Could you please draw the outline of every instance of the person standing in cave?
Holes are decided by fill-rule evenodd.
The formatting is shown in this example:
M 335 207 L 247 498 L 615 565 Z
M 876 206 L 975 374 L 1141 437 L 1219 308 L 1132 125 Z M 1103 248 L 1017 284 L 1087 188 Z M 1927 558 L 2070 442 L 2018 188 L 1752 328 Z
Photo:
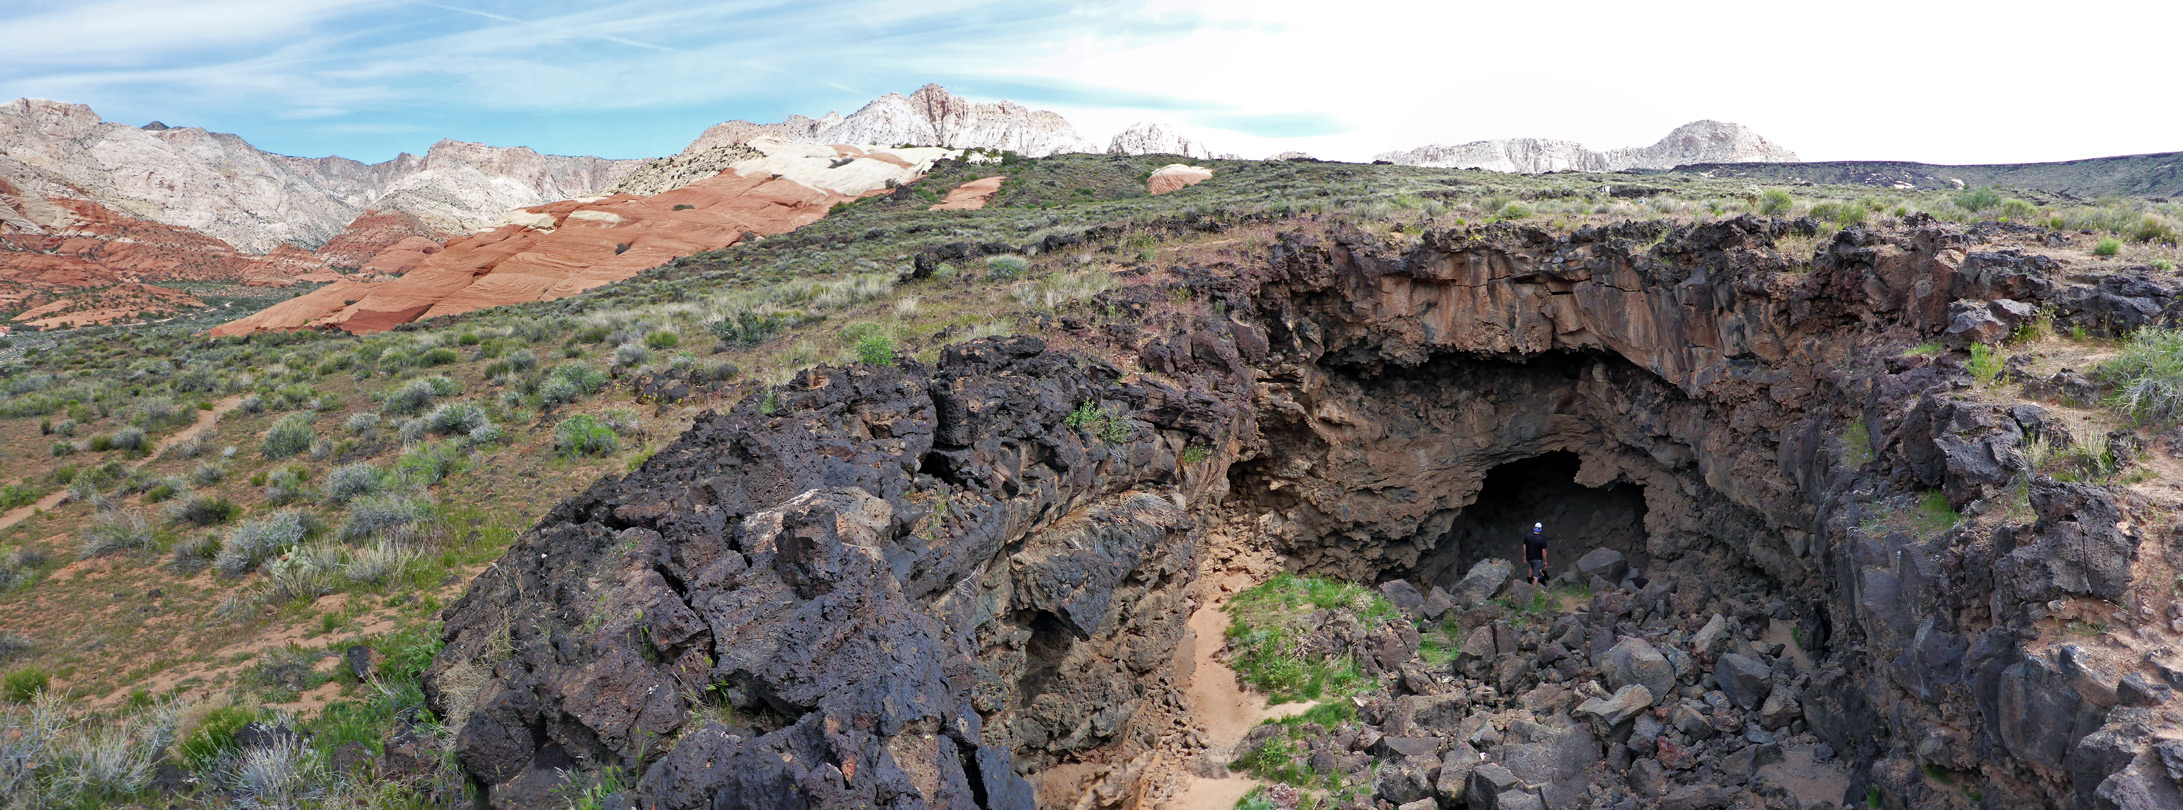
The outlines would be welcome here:
M 1523 541 L 1523 558 L 1526 562 L 1529 570 L 1529 581 L 1534 586 L 1540 585 L 1545 576 L 1546 556 L 1546 539 L 1543 533 L 1543 523 L 1535 523 L 1530 533 L 1526 535 Z

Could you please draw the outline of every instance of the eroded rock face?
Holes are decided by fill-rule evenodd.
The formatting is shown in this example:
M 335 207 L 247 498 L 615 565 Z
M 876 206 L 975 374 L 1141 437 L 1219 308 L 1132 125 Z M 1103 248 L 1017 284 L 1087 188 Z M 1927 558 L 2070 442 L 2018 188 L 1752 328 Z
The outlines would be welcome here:
M 1107 150 L 1108 154 L 1127 155 L 1141 155 L 1156 154 L 1177 155 L 1196 160 L 1209 160 L 1216 157 L 1212 150 L 1197 141 L 1183 135 L 1168 124 L 1157 122 L 1139 122 L 1113 137 Z
M 1007 101 L 991 104 L 976 103 L 948 92 L 937 84 L 928 84 L 908 96 L 890 92 L 845 117 L 830 112 L 819 120 L 798 115 L 772 125 L 733 120 L 711 127 L 683 151 L 685 156 L 696 155 L 717 147 L 745 143 L 768 137 L 794 142 L 893 145 L 905 144 L 1014 151 L 1033 158 L 1062 153 L 1101 151 L 1097 146 L 1081 136 L 1068 121 L 1052 111 L 1034 110 Z
M 86 198 L 131 216 L 202 232 L 250 253 L 265 253 L 284 243 L 312 249 L 332 238 L 367 207 L 408 212 L 441 229 L 470 230 L 507 209 L 577 196 L 609 188 L 643 161 L 542 155 L 527 148 L 499 148 L 449 140 L 438 142 L 423 156 L 404 154 L 374 165 L 338 157 L 298 158 L 262 152 L 236 136 L 195 127 L 144 129 L 104 121 L 88 107 L 38 99 L 20 99 L 0 106 L 0 153 L 56 180 L 85 190 Z
M 1366 238 L 1285 236 L 1262 263 L 1176 270 L 1196 294 L 1223 302 L 1225 313 L 1154 313 L 1164 289 L 1126 286 L 1107 299 L 1143 328 L 1061 327 L 1094 351 L 1138 364 L 1145 376 L 1022 337 L 950 348 L 937 367 L 823 369 L 699 424 L 637 471 L 559 506 L 447 613 L 448 645 L 427 679 L 432 706 L 457 727 L 460 760 L 499 806 L 524 806 L 575 773 L 613 764 L 643 772 L 634 797 L 645 806 L 1026 806 L 1029 776 L 1062 762 L 1107 763 L 1088 804 L 1120 806 L 1157 793 L 1141 783 L 1173 695 L 1171 664 L 1211 507 L 1249 521 L 1298 568 L 1367 581 L 1417 575 L 1421 584 L 1385 587 L 1413 612 L 1434 598 L 1464 639 L 1454 663 L 1425 664 L 1416 635 L 1330 622 L 1326 640 L 1390 686 L 1358 709 L 1364 730 L 1310 742 L 1331 768 L 1370 777 L 1376 798 L 1395 805 L 1568 806 L 1627 797 L 1668 806 L 1723 806 L 1751 799 L 1759 773 L 1785 758 L 1773 735 L 1809 735 L 1894 802 L 1925 807 L 1951 790 L 1921 773 L 1971 773 L 2000 806 L 2159 806 L 2162 723 L 2173 723 L 2172 663 L 2117 657 L 2051 638 L 2055 612 L 2119 608 L 2144 594 L 2130 563 L 2150 538 L 2130 496 L 2029 474 L 2023 442 L 2055 429 L 2034 407 L 2002 408 L 1955 396 L 1965 372 L 1924 358 L 1874 358 L 1868 346 L 1922 342 L 1949 329 L 1954 301 L 2003 298 L 2051 307 L 2090 329 L 2171 315 L 2172 287 L 2084 282 L 1983 252 L 1967 235 L 1933 223 L 1841 233 L 1809 259 L 1772 248 L 1810 225 L 1742 219 L 1675 229 L 1633 224 L 1564 234 L 1518 227 L 1432 236 L 1397 250 Z M 1526 625 L 1485 601 L 1511 579 L 1505 560 L 1470 566 L 1447 532 L 1495 465 L 1551 452 L 1575 455 L 1577 484 L 1643 487 L 1643 546 L 1589 557 L 1599 588 L 1578 614 Z M 2008 495 L 2023 480 L 2029 517 L 1918 530 L 1899 519 L 1930 490 L 1975 513 Z M 1068 424 L 1091 402 L 1115 432 Z M 1776 620 L 1794 625 L 1798 652 L 1765 638 Z M 1191 443 L 1212 450 L 1200 467 L 1177 463 Z M 1443 593 L 1424 580 L 1440 560 L 1452 574 Z M 1540 595 L 1518 578 L 1509 605 Z M 1842 444 L 1856 420 L 1870 446 Z

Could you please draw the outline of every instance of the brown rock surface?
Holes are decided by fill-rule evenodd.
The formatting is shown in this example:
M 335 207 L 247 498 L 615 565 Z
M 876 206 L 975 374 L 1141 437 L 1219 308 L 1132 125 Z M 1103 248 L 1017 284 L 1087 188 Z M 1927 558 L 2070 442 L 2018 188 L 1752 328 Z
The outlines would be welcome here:
M 1171 164 L 1154 171 L 1148 180 L 1148 191 L 1154 195 L 1165 194 L 1209 180 L 1213 176 L 1211 170 L 1180 164 Z
M 975 210 L 984 207 L 1006 179 L 1005 174 L 966 182 L 952 190 L 942 202 L 932 205 L 930 210 Z

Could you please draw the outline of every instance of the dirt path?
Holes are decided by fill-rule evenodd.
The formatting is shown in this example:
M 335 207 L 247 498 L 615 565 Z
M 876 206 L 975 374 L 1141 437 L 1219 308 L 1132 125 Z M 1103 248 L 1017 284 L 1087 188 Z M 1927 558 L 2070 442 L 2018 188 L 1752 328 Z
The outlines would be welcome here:
M 213 426 L 221 416 L 237 407 L 241 401 L 243 395 L 234 395 L 219 401 L 211 410 L 198 412 L 196 420 L 190 425 L 161 439 L 145 457 L 131 466 L 138 467 L 156 458 L 174 444 L 198 436 Z M 0 516 L 0 531 L 3 531 L 40 512 L 55 509 L 66 497 L 68 490 L 64 487 L 27 506 L 20 507 Z
M 1248 583 L 1226 583 L 1193 614 L 1189 622 L 1195 667 L 1185 693 L 1191 719 L 1204 729 L 1207 747 L 1205 758 L 1227 762 L 1245 735 L 1262 721 L 1300 714 L 1315 704 L 1294 703 L 1268 707 L 1262 696 L 1243 689 L 1236 675 L 1217 655 L 1223 647 L 1228 618 L 1222 608 L 1228 594 Z M 1222 778 L 1207 778 L 1187 772 L 1177 796 L 1163 807 L 1173 810 L 1229 810 L 1253 788 L 1264 783 L 1234 773 Z

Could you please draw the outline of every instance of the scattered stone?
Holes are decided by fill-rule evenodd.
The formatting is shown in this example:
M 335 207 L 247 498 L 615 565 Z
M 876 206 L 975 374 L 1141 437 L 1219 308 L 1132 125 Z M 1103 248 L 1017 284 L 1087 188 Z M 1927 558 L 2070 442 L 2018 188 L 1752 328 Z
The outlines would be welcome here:
M 1776 686 L 1758 709 L 1762 725 L 1769 730 L 1779 730 L 1800 717 L 1802 713 L 1802 706 L 1791 689 L 1785 686 Z
M 1690 644 L 1695 654 L 1702 656 L 1709 656 L 1713 654 L 1720 643 L 1726 639 L 1727 629 L 1724 617 L 1716 612 L 1700 630 L 1693 634 Z
M 1662 654 L 1644 639 L 1629 638 L 1622 641 L 1608 651 L 1603 669 L 1610 684 L 1618 689 L 1633 684 L 1640 684 L 1646 687 L 1650 696 L 1659 697 L 1668 695 L 1675 688 L 1677 679 L 1675 669 Z
M 1453 743 L 1442 757 L 1440 771 L 1435 782 L 1435 794 L 1450 804 L 1461 801 L 1471 774 L 1485 759 L 1470 743 L 1459 740 Z
M 1600 724 L 1603 730 L 1615 728 L 1652 705 L 1654 699 L 1651 691 L 1641 684 L 1630 684 L 1619 689 L 1609 698 L 1594 698 L 1583 702 L 1576 709 L 1577 717 L 1593 719 Z
M 353 645 L 344 650 L 344 658 L 352 673 L 359 681 L 368 683 L 375 679 L 379 668 L 384 663 L 384 656 L 371 647 L 364 645 Z
M 1415 616 L 1422 615 L 1426 599 L 1408 580 L 1394 579 L 1381 584 L 1380 589 L 1383 595 L 1396 607 L 1408 615 Z
M 1608 548 L 1595 548 L 1578 559 L 1575 568 L 1576 573 L 1587 580 L 1596 576 L 1611 582 L 1619 582 L 1629 570 L 1628 562 L 1621 553 Z
M 1449 593 L 1438 586 L 1433 586 L 1427 594 L 1422 609 L 1425 620 L 1437 622 L 1455 606 L 1455 601 Z
M 1739 653 L 1729 653 L 1721 656 L 1715 665 L 1714 674 L 1715 682 L 1724 694 L 1739 707 L 1749 709 L 1757 708 L 1769 693 L 1771 685 L 1772 668 L 1756 659 Z
M 1666 769 L 1655 759 L 1640 759 L 1630 766 L 1627 779 L 1630 789 L 1640 797 L 1646 799 L 1656 799 L 1665 793 L 1667 789 Z
M 2167 685 L 2156 682 L 2142 673 L 2132 673 L 2121 679 L 2117 689 L 2117 697 L 2120 704 L 2126 706 L 2152 706 L 2164 703 L 2173 695 L 2173 689 Z
M 1499 558 L 1488 558 L 1476 564 L 1449 592 L 1456 605 L 1465 608 L 1473 608 L 1484 604 L 1498 594 L 1514 574 L 1514 565 L 1507 560 Z

